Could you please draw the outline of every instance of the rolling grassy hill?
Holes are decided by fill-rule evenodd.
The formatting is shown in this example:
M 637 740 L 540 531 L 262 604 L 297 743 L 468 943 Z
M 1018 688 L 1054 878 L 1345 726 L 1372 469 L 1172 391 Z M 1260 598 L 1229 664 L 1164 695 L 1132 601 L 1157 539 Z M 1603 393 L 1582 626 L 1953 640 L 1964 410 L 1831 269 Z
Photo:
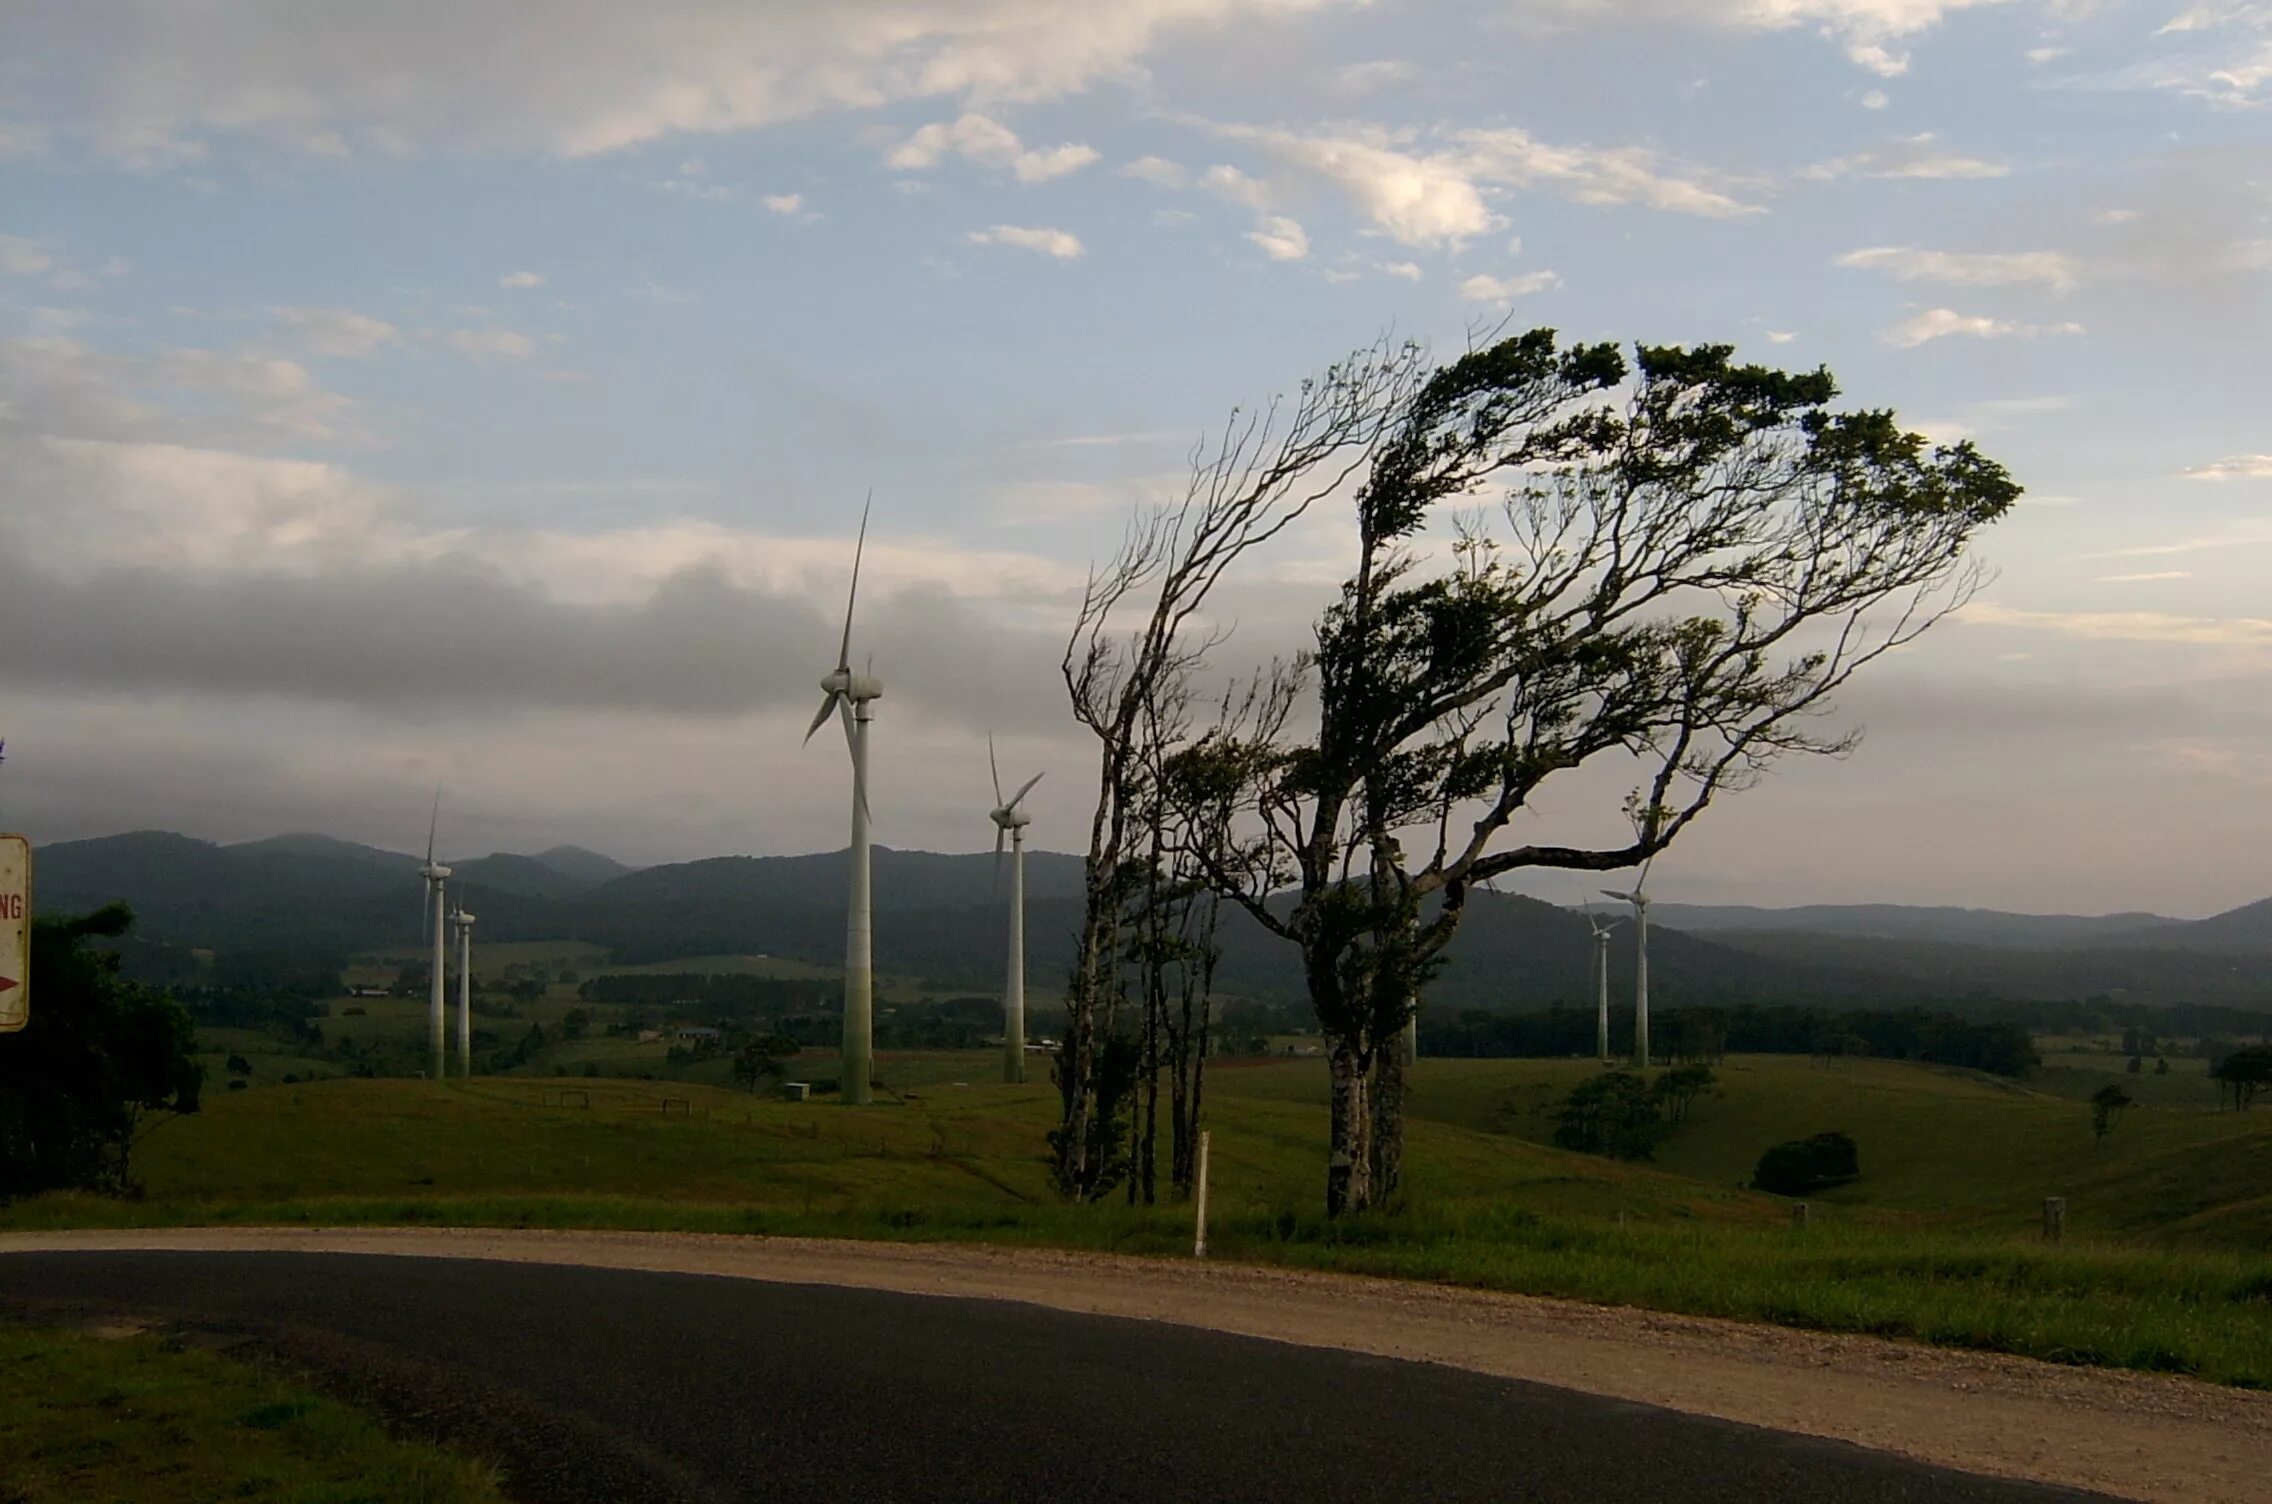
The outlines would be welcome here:
M 1311 1062 L 1219 1066 L 1210 1076 L 1216 1181 L 1211 1242 L 1224 1256 L 1458 1281 L 1605 1301 L 1926 1338 L 2079 1361 L 2181 1369 L 2232 1382 L 2272 1385 L 2272 1266 L 2264 1256 L 2272 1114 L 2138 1113 L 2095 1150 L 2079 1103 L 1942 1072 L 1873 1062 L 1823 1071 L 1785 1060 L 1738 1059 L 1652 1167 L 1612 1163 L 1539 1145 L 1545 1101 L 1591 1067 L 1565 1062 L 1424 1062 L 1415 1079 L 1406 1212 L 1326 1223 L 1318 1214 L 1323 1150 L 1322 1072 Z M 1175 1205 L 1066 1207 L 1049 1195 L 1041 1146 L 1055 1095 L 1048 1085 L 990 1085 L 991 1055 L 883 1055 L 878 1069 L 895 1099 L 870 1111 L 778 1101 L 672 1080 L 488 1078 L 462 1084 L 346 1079 L 215 1095 L 204 1114 L 165 1122 L 138 1149 L 141 1200 L 52 1195 L 0 1210 L 0 1227 L 241 1222 L 594 1226 L 1034 1242 L 1166 1254 L 1188 1249 L 1188 1211 Z M 1781 1201 L 1737 1188 L 1735 1171 L 1773 1139 L 1843 1124 L 1862 1141 L 1863 1180 L 1819 1200 L 1814 1226 L 1794 1231 Z M 2016 1233 L 2046 1192 L 2069 1194 L 2071 1243 L 2052 1250 Z

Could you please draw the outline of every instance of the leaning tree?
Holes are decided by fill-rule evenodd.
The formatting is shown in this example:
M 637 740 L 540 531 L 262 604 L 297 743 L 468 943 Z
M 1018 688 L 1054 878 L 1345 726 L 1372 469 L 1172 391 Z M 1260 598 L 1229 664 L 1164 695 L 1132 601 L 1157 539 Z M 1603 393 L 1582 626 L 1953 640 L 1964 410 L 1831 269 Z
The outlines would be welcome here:
M 1563 346 L 1549 329 L 1484 343 L 1429 373 L 1409 397 L 1354 496 L 1355 564 L 1303 658 L 1276 668 L 1204 742 L 1246 786 L 1244 839 L 1213 860 L 1213 877 L 1264 929 L 1296 946 L 1331 1066 L 1328 1213 L 1361 1210 L 1395 1194 L 1402 1172 L 1404 1031 L 1477 883 L 1529 867 L 1606 871 L 1639 864 L 1667 847 L 1723 793 L 1747 787 L 1784 755 L 1841 752 L 1856 737 L 1821 725 L 1835 691 L 1867 664 L 1914 639 L 1971 595 L 1983 577 L 1966 552 L 1975 532 L 2008 511 L 2020 488 L 1968 442 L 1934 448 L 1882 410 L 1836 411 L 1832 377 L 1737 363 L 1729 347 Z M 1623 770 L 1627 835 L 1593 846 L 1514 840 L 1510 828 L 1553 777 L 1595 764 Z M 1421 553 L 1423 534 L 1450 520 L 1448 559 Z

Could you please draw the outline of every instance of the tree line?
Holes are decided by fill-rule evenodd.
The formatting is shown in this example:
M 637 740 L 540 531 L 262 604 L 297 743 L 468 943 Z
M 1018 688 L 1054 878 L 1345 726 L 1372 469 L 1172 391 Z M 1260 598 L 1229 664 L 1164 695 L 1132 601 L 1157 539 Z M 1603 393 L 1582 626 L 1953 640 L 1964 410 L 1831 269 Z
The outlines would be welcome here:
M 1652 1048 L 1661 1063 L 1713 1063 L 1730 1053 L 1884 1058 L 1950 1065 L 2015 1078 L 2023 1077 L 2042 1063 L 2027 1028 L 2008 1022 L 1983 1022 L 1927 1009 L 1851 1010 L 1749 1005 L 1726 1008 L 1682 1008 L 1659 1011 L 1652 1018 Z M 1502 1014 L 1469 1009 L 1449 1018 L 1423 1017 L 1420 1034 L 1424 1054 L 1462 1058 L 1562 1058 L 1590 1055 L 1595 1047 L 1596 1014 L 1591 1010 L 1559 1009 L 1537 1014 Z M 1613 1009 L 1613 1035 L 1631 1036 L 1631 1009 Z

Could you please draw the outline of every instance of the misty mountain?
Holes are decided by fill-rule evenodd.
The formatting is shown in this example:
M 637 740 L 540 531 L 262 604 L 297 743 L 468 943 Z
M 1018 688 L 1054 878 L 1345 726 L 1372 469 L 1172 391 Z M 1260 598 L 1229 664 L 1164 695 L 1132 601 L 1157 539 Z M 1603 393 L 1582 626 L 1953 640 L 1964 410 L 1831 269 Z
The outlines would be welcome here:
M 1768 931 L 1790 934 L 1821 934 L 1897 940 L 1918 939 L 1976 945 L 2034 948 L 2127 941 L 2156 945 L 2156 934 L 2183 927 L 2186 922 L 2140 911 L 2099 916 L 2041 915 L 1968 908 L 1882 904 L 1810 905 L 1788 908 L 1660 902 L 1651 904 L 1652 921 L 1695 934 Z
M 636 869 L 611 857 L 578 846 L 563 844 L 534 854 L 530 859 L 563 876 L 588 886 L 595 886 L 629 874 Z
M 1652 998 L 1666 1007 L 1693 1002 L 2122 997 L 2131 1001 L 2260 1004 L 2272 995 L 2272 899 L 2192 924 L 2143 914 L 2092 919 L 1871 905 L 1743 912 L 1661 903 L 1651 930 Z M 143 941 L 169 946 L 310 956 L 382 949 L 409 956 L 419 947 L 423 912 L 417 857 L 304 835 L 225 847 L 157 831 L 48 846 L 37 855 L 38 904 L 45 911 L 83 910 L 117 897 L 136 907 Z M 625 964 L 719 954 L 763 953 L 830 966 L 841 961 L 847 875 L 842 851 L 795 856 L 716 858 L 590 877 L 613 864 L 595 854 L 495 855 L 456 862 L 452 890 L 480 919 L 480 942 L 575 939 L 603 945 Z M 872 863 L 877 968 L 949 987 L 1000 987 L 1002 919 L 992 853 L 954 855 L 875 848 Z M 1592 942 L 1584 915 L 1527 897 L 1477 892 L 1428 997 L 1435 1006 L 1514 1008 L 1591 1005 Z M 1038 996 L 1060 986 L 1079 923 L 1083 860 L 1057 852 L 1027 853 L 1029 978 Z M 1229 993 L 1292 998 L 1301 992 L 1295 951 L 1240 910 L 1226 909 L 1219 983 Z M 1613 997 L 1632 995 L 1632 932 L 1621 928 L 1611 950 Z M 1720 927 L 1693 934 L 1671 919 L 1699 913 Z M 1989 943 L 1946 938 L 1952 932 L 2015 938 Z

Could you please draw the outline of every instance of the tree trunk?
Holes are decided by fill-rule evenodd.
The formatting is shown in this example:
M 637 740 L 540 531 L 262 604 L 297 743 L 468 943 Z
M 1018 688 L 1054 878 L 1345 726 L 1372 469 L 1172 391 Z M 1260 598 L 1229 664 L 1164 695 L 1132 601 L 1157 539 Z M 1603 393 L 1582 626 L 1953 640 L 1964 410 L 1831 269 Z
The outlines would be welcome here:
M 1405 1126 L 1404 1099 L 1406 1068 L 1400 1032 L 1376 1052 L 1369 1104 L 1371 1115 L 1371 1189 L 1375 1204 L 1386 1206 L 1393 1204 L 1400 1188 Z
M 1326 1189 L 1327 1214 L 1331 1217 L 1367 1210 L 1373 1203 L 1371 1138 L 1373 1119 L 1368 1100 L 1369 1071 L 1355 1040 L 1336 1036 L 1329 1042 L 1331 1087 L 1331 1139 Z

